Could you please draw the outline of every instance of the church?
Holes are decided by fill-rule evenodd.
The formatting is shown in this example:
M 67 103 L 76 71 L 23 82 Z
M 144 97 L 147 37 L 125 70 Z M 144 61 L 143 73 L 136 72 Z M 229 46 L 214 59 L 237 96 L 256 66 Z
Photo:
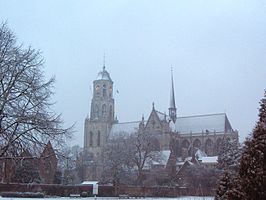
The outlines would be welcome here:
M 88 152 L 92 154 L 94 161 L 100 156 L 103 149 L 108 140 L 121 134 L 128 135 L 136 133 L 138 131 L 142 131 L 149 134 L 153 134 L 157 142 L 157 150 L 161 151 L 170 149 L 170 144 L 173 137 L 175 138 L 175 141 L 177 156 L 183 159 L 192 155 L 195 150 L 199 150 L 203 152 L 208 156 L 217 156 L 223 137 L 238 138 L 238 131 L 234 130 L 231 125 L 226 113 L 205 114 L 192 116 L 178 116 L 175 102 L 174 85 L 173 75 L 171 76 L 170 103 L 168 110 L 168 115 L 155 109 L 154 103 L 153 103 L 150 115 L 146 121 L 143 116 L 142 119 L 130 122 L 119 122 L 115 117 L 115 100 L 113 97 L 113 82 L 110 75 L 104 65 L 103 68 L 98 74 L 97 79 L 93 81 L 93 96 L 91 102 L 90 115 L 85 119 L 84 132 L 84 149 Z

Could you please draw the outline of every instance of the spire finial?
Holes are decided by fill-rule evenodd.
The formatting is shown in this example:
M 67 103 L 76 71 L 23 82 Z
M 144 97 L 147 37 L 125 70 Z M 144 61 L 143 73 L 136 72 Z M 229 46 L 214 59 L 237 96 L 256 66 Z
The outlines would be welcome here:
M 170 99 L 170 108 L 175 108 L 175 101 L 174 88 L 173 73 L 173 69 L 171 66 L 171 84 Z
M 154 102 L 152 102 L 152 108 L 154 111 L 155 107 Z
M 103 60 L 103 70 L 105 70 L 105 53 L 104 51 Z
M 171 66 L 171 83 L 170 98 L 170 104 L 169 111 L 169 115 L 173 122 L 177 121 L 176 120 L 176 110 L 175 101 L 174 88 L 173 73 L 173 69 Z

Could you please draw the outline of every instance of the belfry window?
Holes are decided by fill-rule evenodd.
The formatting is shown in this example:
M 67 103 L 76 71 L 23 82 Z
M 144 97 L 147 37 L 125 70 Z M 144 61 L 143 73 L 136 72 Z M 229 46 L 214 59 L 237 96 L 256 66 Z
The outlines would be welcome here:
M 100 131 L 98 131 L 97 144 L 97 146 L 100 146 Z
M 106 91 L 107 93 L 106 89 L 106 85 L 103 85 L 103 97 L 106 97 Z
M 93 132 L 91 131 L 90 130 L 89 141 L 90 146 L 93 146 Z

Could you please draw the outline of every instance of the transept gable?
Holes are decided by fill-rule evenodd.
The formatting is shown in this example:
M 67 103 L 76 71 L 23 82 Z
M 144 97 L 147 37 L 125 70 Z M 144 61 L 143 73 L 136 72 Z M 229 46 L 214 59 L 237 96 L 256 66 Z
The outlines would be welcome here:
M 154 109 L 153 109 L 149 117 L 145 127 L 145 130 L 158 130 L 162 128 L 162 123 L 160 119 L 156 110 Z

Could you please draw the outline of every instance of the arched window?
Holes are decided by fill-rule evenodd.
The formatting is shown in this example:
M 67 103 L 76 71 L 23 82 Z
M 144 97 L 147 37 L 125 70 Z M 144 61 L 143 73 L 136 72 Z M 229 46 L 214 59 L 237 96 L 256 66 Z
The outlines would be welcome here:
M 89 141 L 90 146 L 93 146 L 93 132 L 91 131 L 90 130 Z
M 218 155 L 220 151 L 220 148 L 222 143 L 222 139 L 220 138 L 219 137 L 216 141 L 215 150 L 216 148 L 216 155 Z
M 104 103 L 102 106 L 102 116 L 104 117 L 106 113 L 106 105 Z
M 206 141 L 205 146 L 205 152 L 208 156 L 212 156 L 213 154 L 213 142 L 209 137 Z
M 98 131 L 97 142 L 97 146 L 100 146 L 100 138 L 101 140 L 100 135 L 100 131 Z
M 187 140 L 183 140 L 182 144 L 181 145 L 182 148 L 184 148 L 188 149 L 190 145 L 189 141 Z
M 189 156 L 189 149 L 190 145 L 189 141 L 185 139 L 185 140 L 182 141 L 181 146 L 181 153 L 182 159 L 184 159 Z
M 199 139 L 195 139 L 193 143 L 193 147 L 199 149 L 201 148 L 201 141 Z
M 104 83 L 103 88 L 103 97 L 106 97 L 106 85 Z

